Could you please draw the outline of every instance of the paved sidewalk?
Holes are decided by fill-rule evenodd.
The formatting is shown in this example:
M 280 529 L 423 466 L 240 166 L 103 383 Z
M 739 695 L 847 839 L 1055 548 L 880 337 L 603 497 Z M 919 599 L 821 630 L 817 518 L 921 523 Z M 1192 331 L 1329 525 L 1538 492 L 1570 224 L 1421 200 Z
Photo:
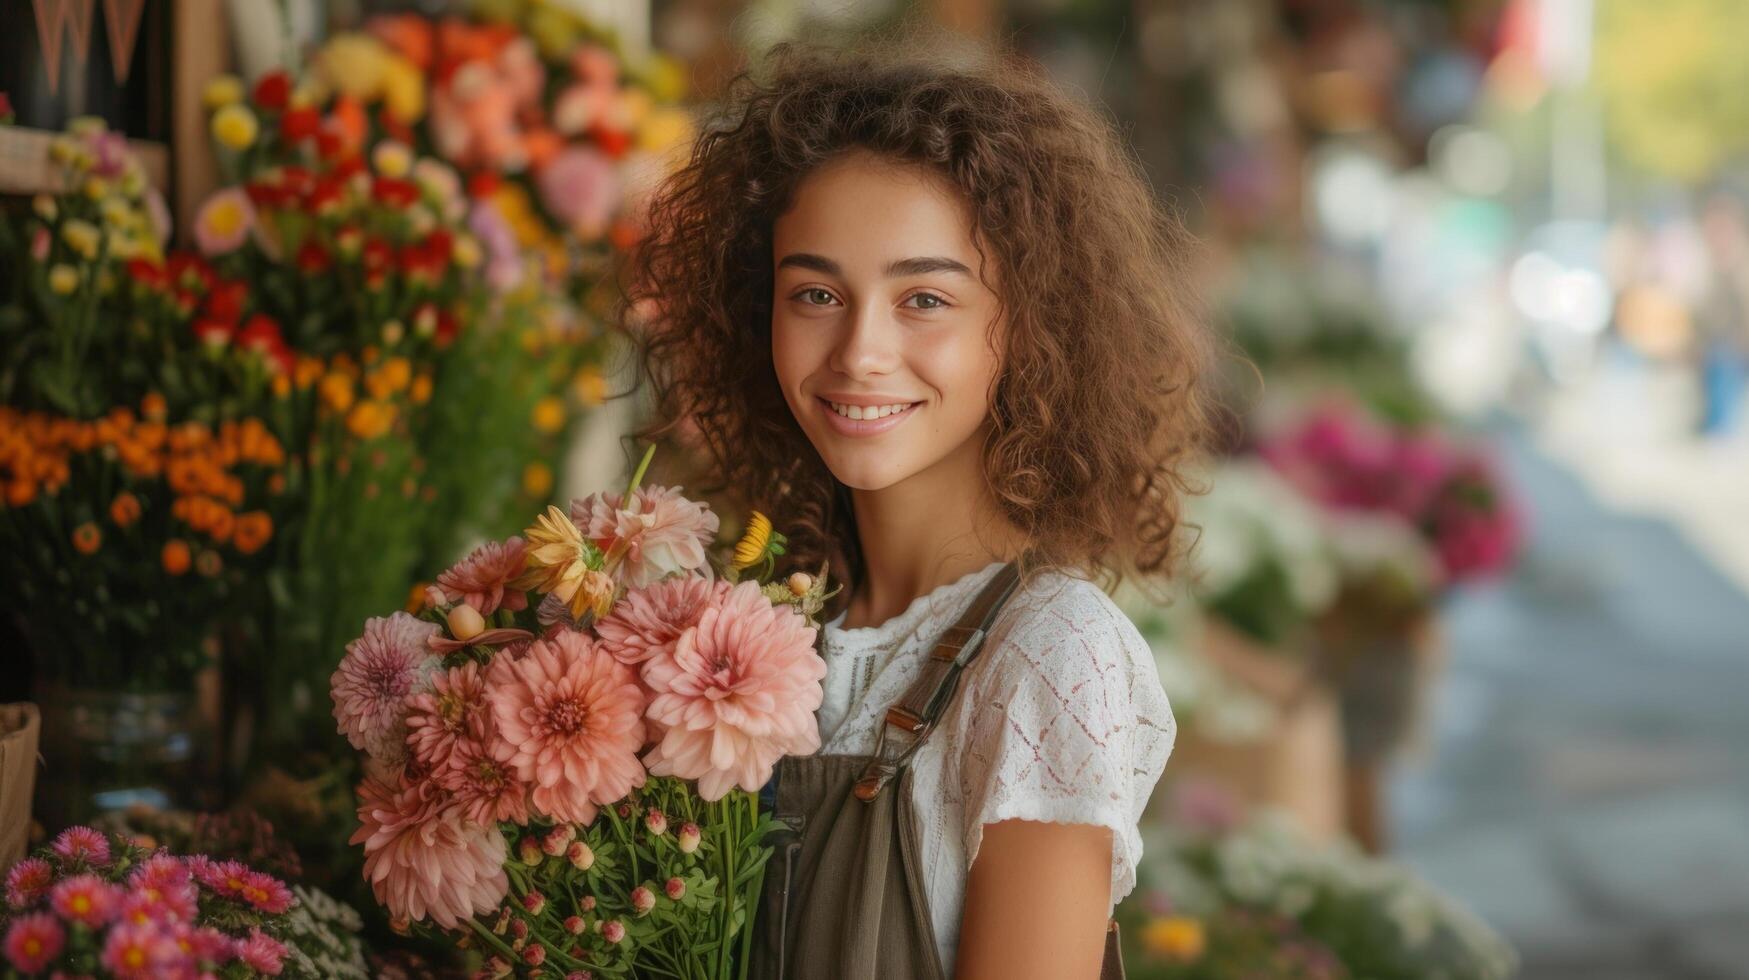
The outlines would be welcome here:
M 1398 855 L 1508 934 L 1524 955 L 1526 980 L 1709 980 L 1749 976 L 1749 597 L 1666 522 L 1601 506 L 1581 482 L 1533 448 L 1524 433 L 1507 432 L 1498 437 L 1504 458 L 1530 505 L 1533 530 L 1524 566 L 1512 579 L 1456 596 L 1449 610 L 1450 672 L 1438 693 L 1428 754 L 1400 764 L 1390 795 Z

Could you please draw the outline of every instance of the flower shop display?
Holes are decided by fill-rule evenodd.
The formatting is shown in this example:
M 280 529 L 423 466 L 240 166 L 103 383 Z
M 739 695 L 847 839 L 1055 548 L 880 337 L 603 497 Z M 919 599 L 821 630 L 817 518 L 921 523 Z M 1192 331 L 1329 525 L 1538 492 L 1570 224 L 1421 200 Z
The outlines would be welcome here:
M 314 963 L 325 947 L 313 942 L 308 950 L 300 945 L 324 930 L 310 927 L 324 912 L 293 915 L 306 899 L 277 878 L 236 861 L 217 861 L 206 855 L 180 856 L 80 825 L 61 832 L 49 845 L 6 871 L 6 907 L 0 923 L 7 977 L 87 975 L 118 978 L 332 976 L 288 967 L 299 958 Z
M 1137 888 L 1117 911 L 1129 945 L 1125 963 L 1135 977 L 1210 980 L 1257 976 L 1309 978 L 1365 977 L 1380 980 L 1417 980 L 1440 976 L 1456 980 L 1502 980 L 1516 974 L 1517 954 L 1494 930 L 1399 864 L 1364 855 L 1348 842 L 1315 843 L 1294 823 L 1266 810 L 1243 818 L 1231 800 L 1205 784 L 1181 780 L 1170 784 L 1167 819 L 1144 827 L 1145 847 Z
M 524 970 L 727 977 L 745 962 L 771 822 L 756 798 L 780 756 L 817 751 L 816 709 L 826 668 L 814 646 L 826 572 L 771 581 L 784 539 L 756 514 L 730 557 L 712 555 L 719 517 L 672 487 L 639 486 L 651 455 L 647 452 L 624 493 L 596 493 L 547 510 L 523 535 L 483 544 L 427 587 L 419 611 L 369 619 L 332 676 L 332 696 L 339 729 L 364 756 L 355 843 L 363 846 L 365 876 L 399 928 L 445 935 L 484 958 L 481 976 Z

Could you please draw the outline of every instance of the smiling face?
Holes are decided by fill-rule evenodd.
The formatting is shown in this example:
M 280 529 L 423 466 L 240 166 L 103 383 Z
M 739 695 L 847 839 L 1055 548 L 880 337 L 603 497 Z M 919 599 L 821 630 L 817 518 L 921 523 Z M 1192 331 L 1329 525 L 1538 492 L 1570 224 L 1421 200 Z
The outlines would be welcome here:
M 789 208 L 773 225 L 774 276 L 772 351 L 777 377 L 792 413 L 835 477 L 855 490 L 878 491 L 942 466 L 975 466 L 987 425 L 1003 336 L 998 296 L 979 279 L 980 258 L 972 239 L 969 209 L 951 186 L 924 171 L 855 151 L 814 172 L 799 185 Z

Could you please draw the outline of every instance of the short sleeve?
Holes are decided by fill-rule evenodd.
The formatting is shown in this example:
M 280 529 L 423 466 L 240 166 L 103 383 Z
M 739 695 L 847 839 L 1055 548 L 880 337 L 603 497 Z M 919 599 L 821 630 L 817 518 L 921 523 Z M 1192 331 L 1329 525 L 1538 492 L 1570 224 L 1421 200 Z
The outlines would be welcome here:
M 1112 896 L 1114 905 L 1133 889 L 1142 847 L 1138 826 L 1144 809 L 1172 750 L 1177 728 L 1148 644 L 1121 609 L 1091 580 L 1056 576 L 1015 595 L 997 620 L 978 662 L 968 674 L 959 713 L 958 789 L 963 800 L 965 859 L 968 870 L 978 854 L 984 825 L 1010 819 L 1100 825 L 1113 831 Z

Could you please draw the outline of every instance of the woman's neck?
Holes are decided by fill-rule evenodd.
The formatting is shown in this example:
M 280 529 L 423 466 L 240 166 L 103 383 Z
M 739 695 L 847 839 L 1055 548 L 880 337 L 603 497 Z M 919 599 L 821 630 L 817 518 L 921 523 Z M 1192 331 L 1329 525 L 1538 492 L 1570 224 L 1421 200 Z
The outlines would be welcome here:
M 1011 559 L 1019 553 L 1020 532 L 995 510 L 982 478 L 981 440 L 972 439 L 967 448 L 902 481 L 876 491 L 852 490 L 854 514 L 866 575 L 856 583 L 842 627 L 847 629 L 878 625 L 904 611 L 915 598 L 997 561 Z

